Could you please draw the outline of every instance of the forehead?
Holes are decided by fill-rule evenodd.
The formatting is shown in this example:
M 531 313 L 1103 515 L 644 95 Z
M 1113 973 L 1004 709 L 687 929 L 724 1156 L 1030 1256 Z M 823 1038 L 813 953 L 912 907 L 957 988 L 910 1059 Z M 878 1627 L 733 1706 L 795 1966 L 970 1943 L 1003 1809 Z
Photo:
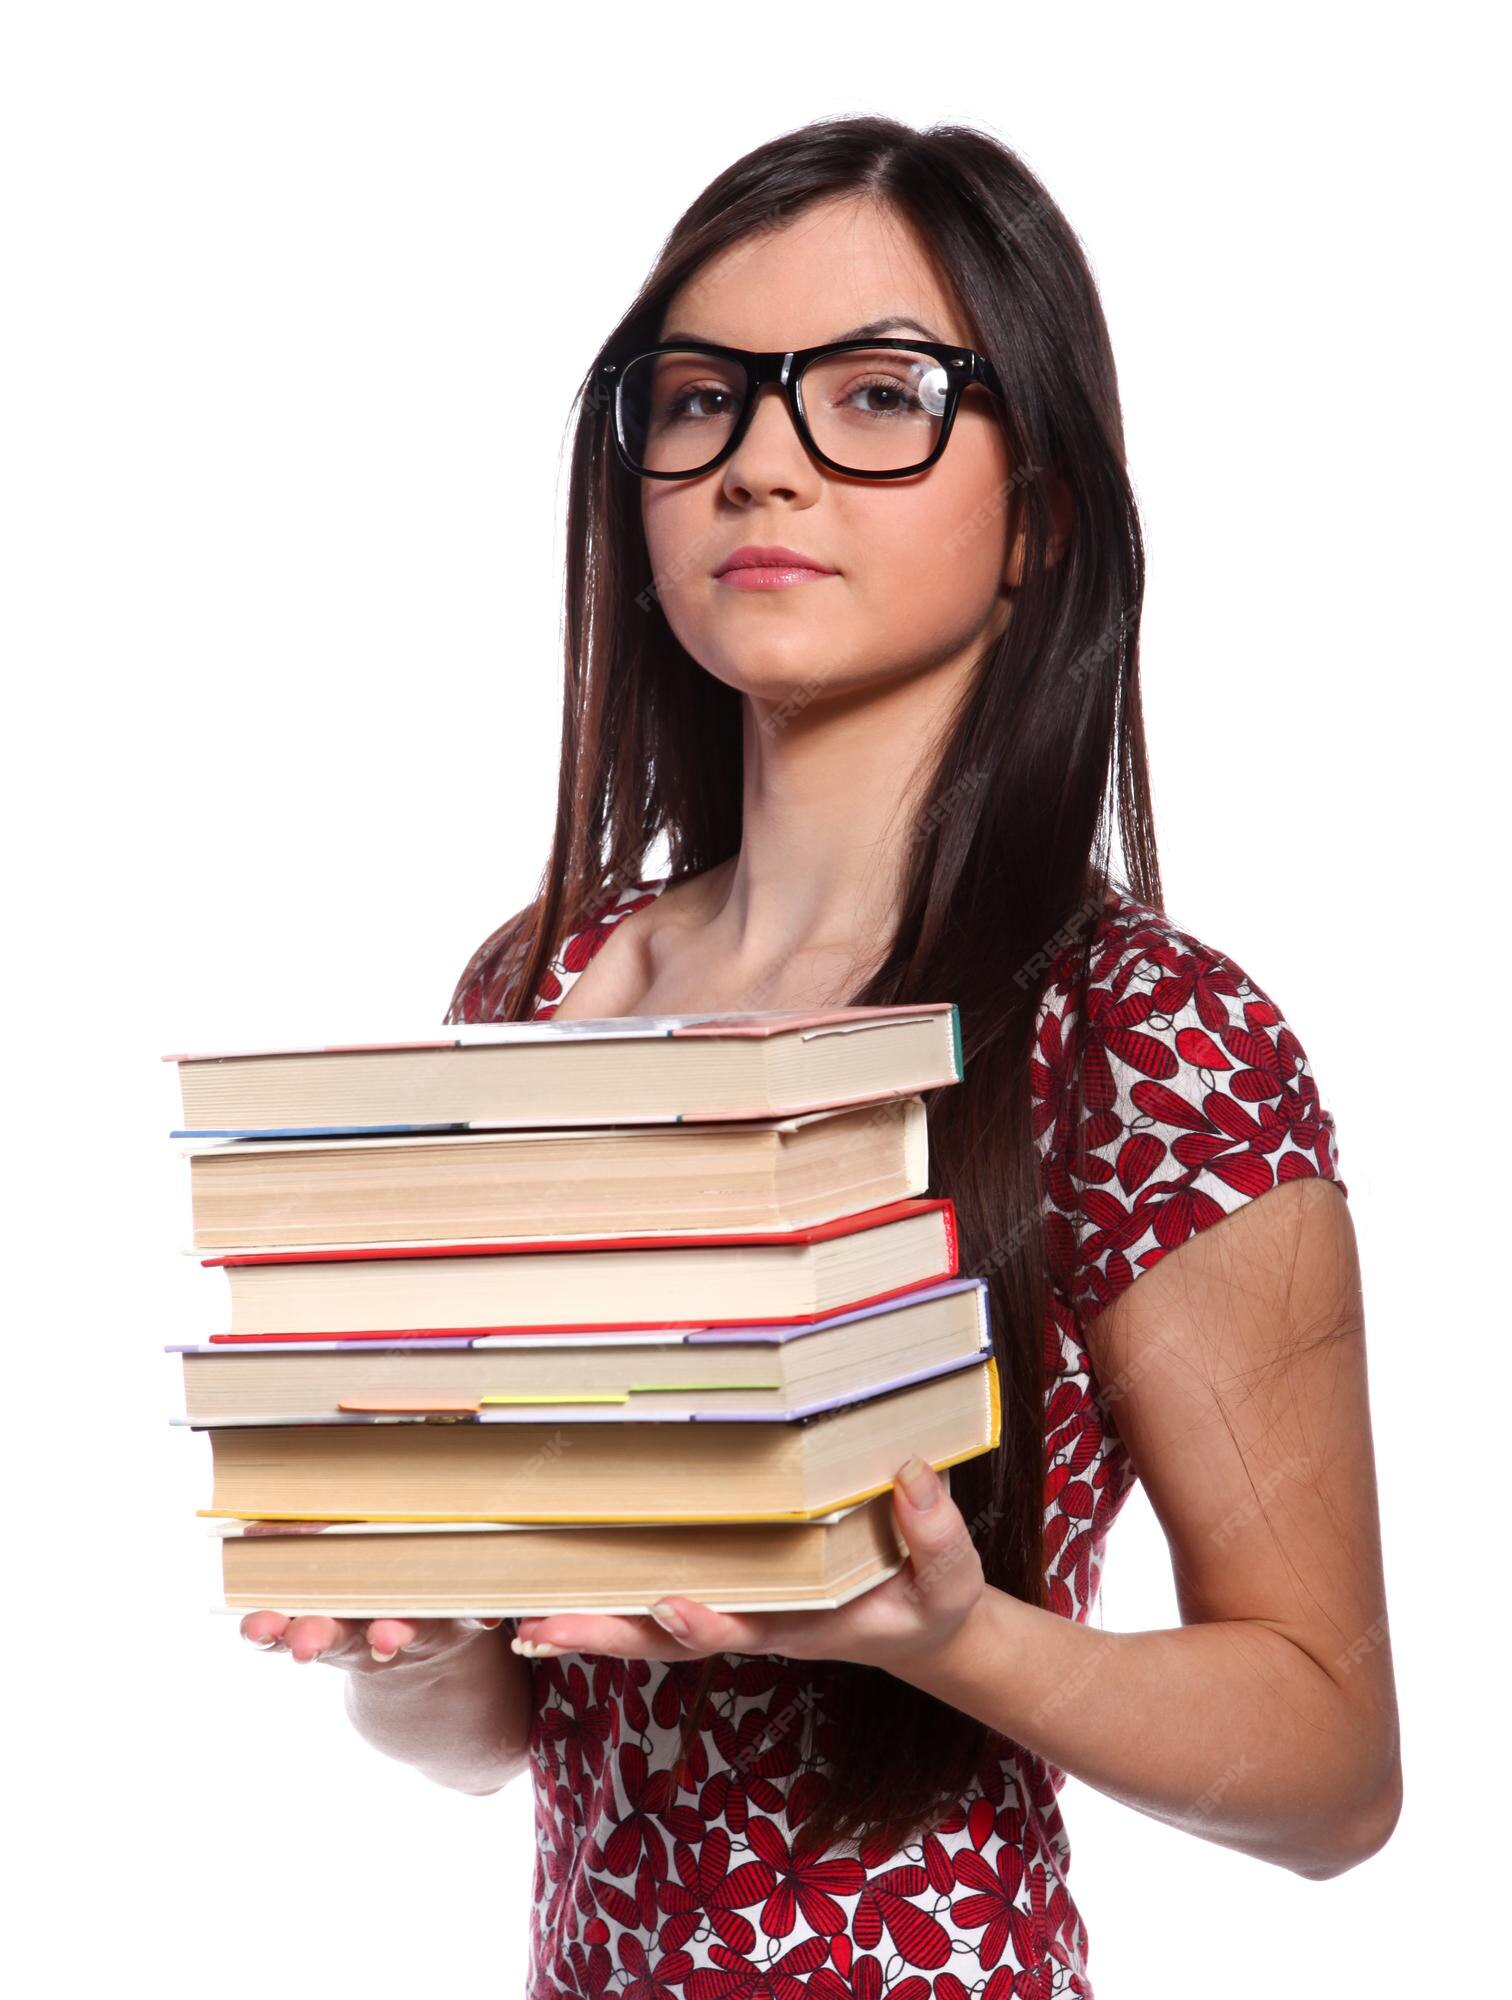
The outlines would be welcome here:
M 671 297 L 663 314 L 658 339 L 693 338 L 757 350 L 787 350 L 845 337 L 855 328 L 894 315 L 912 322 L 887 331 L 905 339 L 911 330 L 954 344 L 970 344 L 964 321 L 911 225 L 893 210 L 868 200 L 847 199 L 824 201 L 794 217 L 774 216 L 771 226 L 755 228 L 714 256 Z

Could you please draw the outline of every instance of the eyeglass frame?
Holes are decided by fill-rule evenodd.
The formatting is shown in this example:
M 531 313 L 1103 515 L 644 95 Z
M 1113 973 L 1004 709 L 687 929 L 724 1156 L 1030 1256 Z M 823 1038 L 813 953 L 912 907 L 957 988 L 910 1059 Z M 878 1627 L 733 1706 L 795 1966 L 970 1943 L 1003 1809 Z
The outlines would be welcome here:
M 723 463 L 739 445 L 752 419 L 761 387 L 773 382 L 782 389 L 789 416 L 806 450 L 825 467 L 847 477 L 877 479 L 911 477 L 935 464 L 946 448 L 963 391 L 976 382 L 1002 401 L 1006 399 L 992 361 L 974 349 L 929 340 L 886 337 L 828 342 L 797 350 L 756 352 L 697 340 L 662 343 L 599 364 L 599 378 L 613 387 L 612 433 L 619 462 L 635 477 L 669 480 L 699 477 Z M 842 464 L 817 447 L 802 406 L 801 379 L 810 362 L 833 353 L 881 349 L 926 354 L 946 367 L 946 401 L 935 445 L 927 457 L 905 468 L 861 469 Z M 746 404 L 720 451 L 700 466 L 681 471 L 652 471 L 635 464 L 623 435 L 621 391 L 626 371 L 634 364 L 663 352 L 704 354 L 742 364 L 746 378 Z

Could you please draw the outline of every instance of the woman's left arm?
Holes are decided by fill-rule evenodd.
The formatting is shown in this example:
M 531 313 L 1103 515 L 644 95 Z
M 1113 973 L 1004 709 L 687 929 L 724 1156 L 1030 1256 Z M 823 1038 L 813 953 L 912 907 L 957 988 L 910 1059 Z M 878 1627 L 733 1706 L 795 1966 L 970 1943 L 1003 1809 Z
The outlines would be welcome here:
M 1374 1854 L 1392 1834 L 1401 1805 L 1399 1738 L 1380 1549 L 1359 1266 L 1347 1200 L 1335 1185 L 1308 1176 L 1255 1197 L 1162 1258 L 1087 1325 L 1092 1366 L 1170 1546 L 1182 1627 L 1122 1635 L 1089 1627 L 986 1586 L 942 1646 L 890 1668 L 1095 1788 L 1153 1817 L 1310 1878 L 1332 1877 Z
M 559 1613 L 521 1619 L 514 1649 L 540 1655 L 564 1649 L 662 1659 L 728 1652 L 861 1661 L 903 1678 L 1104 1793 L 1162 1821 L 1315 1879 L 1337 1875 L 1380 1849 L 1396 1824 L 1401 1794 L 1397 1719 L 1387 1630 L 1369 1417 L 1361 1288 L 1351 1217 L 1339 1186 L 1309 1175 L 1252 1197 L 1150 1266 L 1085 1327 L 1094 1372 L 1171 1547 L 1182 1626 L 1121 1635 L 1085 1625 L 986 1585 L 968 1525 L 928 1464 L 911 1461 L 894 1483 L 894 1506 L 911 1558 L 899 1572 L 836 1610 L 792 1613 L 724 1613 L 680 1595 L 659 1600 L 651 1618 Z

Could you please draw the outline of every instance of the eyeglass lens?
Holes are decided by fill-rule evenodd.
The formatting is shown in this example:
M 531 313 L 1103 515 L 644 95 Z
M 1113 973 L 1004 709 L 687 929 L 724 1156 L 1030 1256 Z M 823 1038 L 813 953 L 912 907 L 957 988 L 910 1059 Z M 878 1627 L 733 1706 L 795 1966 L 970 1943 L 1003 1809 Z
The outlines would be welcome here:
M 818 449 L 841 466 L 861 472 L 904 470 L 927 459 L 935 448 L 948 399 L 946 367 L 935 356 L 901 349 L 858 348 L 817 358 L 804 370 L 799 391 L 803 409 Z M 747 381 L 739 363 L 705 353 L 670 351 L 638 358 L 628 366 L 621 381 L 621 421 L 627 450 L 638 466 L 649 472 L 691 472 L 709 463 L 723 447 L 742 413 Z

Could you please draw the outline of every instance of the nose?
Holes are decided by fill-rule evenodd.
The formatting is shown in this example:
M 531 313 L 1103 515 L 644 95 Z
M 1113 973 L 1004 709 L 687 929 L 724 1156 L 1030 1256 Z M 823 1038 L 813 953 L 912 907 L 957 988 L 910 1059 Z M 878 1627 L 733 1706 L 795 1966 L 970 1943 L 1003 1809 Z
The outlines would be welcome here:
M 727 485 L 750 490 L 778 488 L 794 491 L 806 480 L 813 481 L 819 472 L 797 428 L 782 385 L 770 382 L 761 384 L 755 393 L 749 422 L 743 436 L 723 468 Z

